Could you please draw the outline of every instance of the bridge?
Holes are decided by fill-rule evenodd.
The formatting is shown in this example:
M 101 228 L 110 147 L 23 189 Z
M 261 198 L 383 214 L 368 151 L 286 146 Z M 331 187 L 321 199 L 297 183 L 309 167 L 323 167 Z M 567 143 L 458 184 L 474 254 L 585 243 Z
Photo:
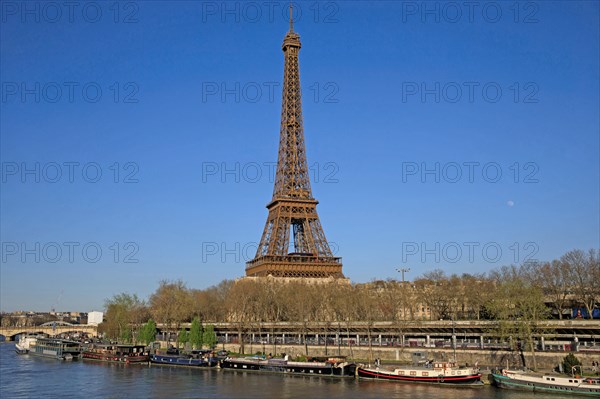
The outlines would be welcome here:
M 48 322 L 38 326 L 14 327 L 0 327 L 0 335 L 5 337 L 8 342 L 14 340 L 17 335 L 24 334 L 36 334 L 41 333 L 51 335 L 55 335 L 63 333 L 76 332 L 83 332 L 94 336 L 98 336 L 97 325 L 83 325 L 67 323 L 68 322 L 55 321 L 57 322 Z

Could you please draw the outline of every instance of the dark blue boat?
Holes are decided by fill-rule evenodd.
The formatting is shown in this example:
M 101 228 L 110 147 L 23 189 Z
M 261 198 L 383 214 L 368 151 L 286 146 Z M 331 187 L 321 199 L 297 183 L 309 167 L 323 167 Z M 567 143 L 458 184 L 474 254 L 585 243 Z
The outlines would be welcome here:
M 221 361 L 220 365 L 221 369 L 239 371 L 253 371 L 267 373 L 276 373 L 280 374 L 340 377 L 354 378 L 356 367 L 355 363 L 347 363 L 345 357 L 334 357 L 318 359 L 311 361 L 300 362 L 296 361 L 288 361 L 288 357 L 280 358 L 249 357 L 239 358 L 228 357 Z
M 203 356 L 200 354 L 191 354 L 187 355 L 183 354 L 154 354 L 150 356 L 150 362 L 154 364 L 170 365 L 175 366 L 200 367 L 215 367 L 218 363 L 218 358 L 207 356 Z

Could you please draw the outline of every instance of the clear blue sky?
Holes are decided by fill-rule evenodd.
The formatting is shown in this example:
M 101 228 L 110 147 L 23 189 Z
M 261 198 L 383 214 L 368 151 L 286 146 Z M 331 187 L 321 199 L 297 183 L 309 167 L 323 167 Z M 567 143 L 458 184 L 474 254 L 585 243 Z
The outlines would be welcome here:
M 124 291 L 147 297 L 162 279 L 183 279 L 190 287 L 201 288 L 244 275 L 245 256 L 251 256 L 264 226 L 273 183 L 269 175 L 277 156 L 283 62 L 281 44 L 288 27 L 283 4 L 272 2 L 203 2 L 179 2 L 83 3 L 73 10 L 48 8 L 43 2 L 1 2 L 1 153 L 2 159 L 1 232 L 2 248 L 0 310 L 86 310 L 101 309 L 105 298 Z M 438 267 L 450 273 L 481 272 L 528 258 L 552 259 L 571 249 L 599 247 L 599 166 L 599 5 L 598 1 L 546 2 L 476 2 L 474 8 L 443 2 L 296 2 L 303 15 L 294 24 L 303 44 L 300 56 L 307 152 L 321 221 L 327 237 L 343 258 L 345 275 L 357 282 L 398 276 L 397 267 L 410 267 L 409 279 Z

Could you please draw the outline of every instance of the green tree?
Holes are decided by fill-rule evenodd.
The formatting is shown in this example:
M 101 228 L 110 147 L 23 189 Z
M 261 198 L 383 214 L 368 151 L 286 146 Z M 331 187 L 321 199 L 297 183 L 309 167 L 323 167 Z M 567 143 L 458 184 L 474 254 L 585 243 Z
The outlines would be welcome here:
M 203 333 L 202 326 L 198 318 L 199 317 L 195 317 L 191 324 L 189 335 L 189 341 L 191 344 L 193 349 L 200 349 L 203 344 Z
M 189 342 L 189 334 L 187 330 L 184 329 L 186 328 L 182 328 L 178 334 L 177 338 L 177 342 L 183 344 L 185 347 L 185 343 Z
M 156 323 L 151 319 L 146 323 L 144 324 L 140 331 L 139 336 L 139 341 L 140 341 L 146 345 L 148 345 L 155 340 L 156 332 Z
M 145 302 L 134 295 L 123 293 L 116 295 L 105 301 L 105 306 L 106 310 L 105 317 L 105 321 L 101 326 L 100 330 L 113 339 L 126 340 L 130 342 L 135 339 L 139 325 L 147 316 L 147 308 Z
M 131 343 L 133 339 L 133 332 L 131 328 L 132 327 L 127 326 L 121 331 L 121 335 L 119 337 L 119 341 L 125 343 Z
M 574 370 L 574 367 L 580 366 L 582 365 L 580 361 L 573 353 L 569 353 L 563 360 L 562 364 L 563 366 L 563 372 L 566 374 L 571 374 L 575 372 L 576 368 Z
M 218 341 L 214 330 L 214 326 L 213 325 L 209 325 L 204 329 L 203 338 L 203 342 L 207 347 L 211 348 L 211 349 L 215 347 Z

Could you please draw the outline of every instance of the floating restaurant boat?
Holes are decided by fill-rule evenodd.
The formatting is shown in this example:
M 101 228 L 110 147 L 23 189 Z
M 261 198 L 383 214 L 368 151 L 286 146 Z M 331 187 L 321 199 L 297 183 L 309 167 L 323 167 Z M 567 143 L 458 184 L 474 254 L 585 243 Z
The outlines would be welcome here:
M 35 342 L 30 342 L 29 353 L 30 355 L 46 357 L 62 360 L 76 360 L 80 358 L 81 350 L 79 342 L 54 338 L 37 338 Z
M 456 362 L 432 362 L 430 367 L 406 367 L 389 370 L 378 367 L 373 368 L 367 367 L 358 367 L 357 374 L 359 378 L 415 383 L 425 383 L 449 385 L 483 386 L 481 379 L 481 374 L 477 368 L 471 367 L 459 367 Z
M 91 344 L 83 351 L 82 355 L 83 359 L 110 362 L 127 363 L 125 364 L 136 363 L 147 363 L 149 360 L 149 356 L 145 349 L 144 345 L 107 344 Z
M 510 389 L 531 391 L 541 393 L 552 393 L 600 397 L 600 378 L 593 378 L 579 377 L 574 375 L 569 377 L 563 375 L 547 374 L 539 374 L 531 372 L 505 369 L 498 373 L 492 373 L 492 377 L 495 385 L 501 388 Z
M 221 361 L 220 366 L 223 369 L 242 371 L 253 371 L 271 373 L 318 376 L 345 377 L 354 377 L 356 368 L 355 363 L 348 363 L 344 357 L 335 357 L 320 359 L 313 361 L 300 362 L 296 361 L 290 361 L 286 358 L 274 358 L 266 359 L 262 357 L 250 357 L 238 358 L 228 357 Z
M 163 354 L 152 354 L 150 357 L 150 362 L 154 364 L 194 367 L 214 367 L 218 365 L 219 359 L 211 354 L 213 352 L 207 351 L 193 351 L 188 354 L 180 354 L 180 352 Z
M 18 341 L 15 345 L 15 352 L 18 354 L 25 354 L 29 353 L 31 347 L 37 340 L 37 335 L 21 335 Z

